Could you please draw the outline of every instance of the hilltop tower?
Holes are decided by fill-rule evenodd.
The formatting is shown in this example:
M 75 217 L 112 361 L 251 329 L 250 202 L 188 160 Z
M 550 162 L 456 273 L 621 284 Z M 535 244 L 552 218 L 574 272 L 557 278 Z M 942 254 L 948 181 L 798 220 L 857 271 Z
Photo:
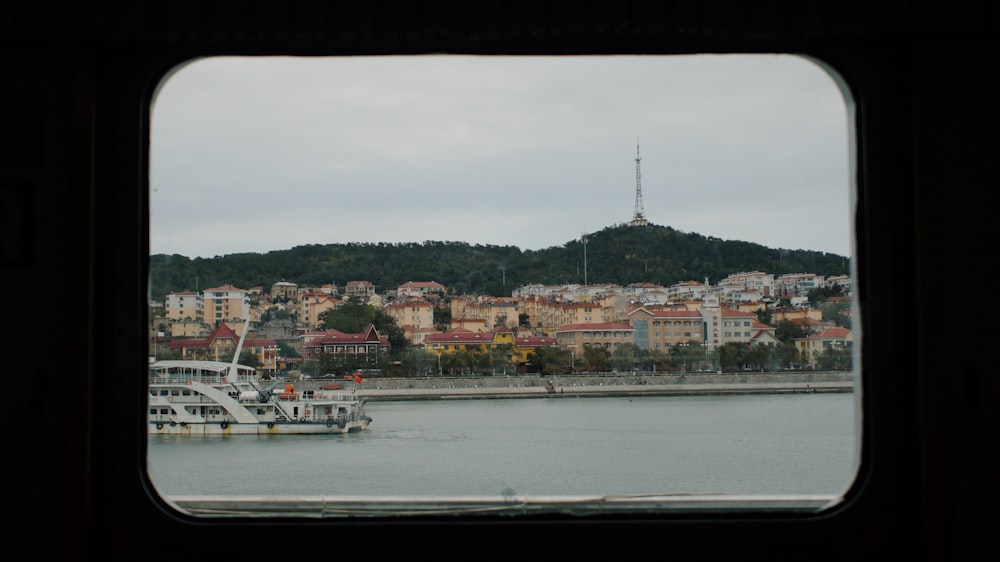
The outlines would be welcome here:
M 635 210 L 633 219 L 629 222 L 629 226 L 646 226 L 649 224 L 644 215 L 641 187 L 641 170 L 640 165 L 641 159 L 639 153 L 639 145 L 637 142 L 637 148 L 635 160 L 636 172 L 636 189 Z

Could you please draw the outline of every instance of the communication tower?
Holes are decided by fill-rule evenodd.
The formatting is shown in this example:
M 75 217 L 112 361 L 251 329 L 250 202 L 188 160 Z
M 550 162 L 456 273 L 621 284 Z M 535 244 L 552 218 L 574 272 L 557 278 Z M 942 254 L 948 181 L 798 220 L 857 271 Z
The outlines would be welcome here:
M 641 185 L 641 168 L 640 166 L 641 160 L 639 152 L 639 145 L 637 142 L 637 148 L 635 160 L 636 174 L 636 187 L 635 210 L 633 219 L 629 222 L 629 226 L 646 226 L 649 224 L 644 215 Z

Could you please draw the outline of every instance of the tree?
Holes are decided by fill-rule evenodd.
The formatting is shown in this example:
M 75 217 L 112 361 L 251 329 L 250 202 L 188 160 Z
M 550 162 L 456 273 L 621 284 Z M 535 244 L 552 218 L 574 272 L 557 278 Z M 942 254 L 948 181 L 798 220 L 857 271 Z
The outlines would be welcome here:
M 802 363 L 799 351 L 792 340 L 782 342 L 780 346 L 775 346 L 772 352 L 772 359 L 777 366 L 781 368 L 787 368 L 794 365 L 798 365 Z
M 849 314 L 851 303 L 846 301 L 842 302 L 832 302 L 826 301 L 819 306 L 822 313 L 822 319 L 833 323 L 838 326 L 850 329 L 851 325 L 851 318 Z
M 763 370 L 767 363 L 770 356 L 770 350 L 767 345 L 759 344 L 755 344 L 746 348 L 743 355 L 741 365 L 757 371 Z
M 759 322 L 769 325 L 772 323 L 773 311 L 765 306 L 764 307 L 758 308 L 756 312 L 756 316 Z
M 803 328 L 788 319 L 779 321 L 775 327 L 775 337 L 782 342 L 790 342 L 798 338 L 804 338 L 807 334 Z
M 372 322 L 374 315 L 374 307 L 363 303 L 352 297 L 336 308 L 320 313 L 319 318 L 323 323 L 323 327 L 327 330 L 334 329 L 346 333 L 360 333 Z
M 291 357 L 296 358 L 301 356 L 297 350 L 293 347 L 287 343 L 283 341 L 277 341 L 276 344 L 279 349 L 279 352 L 282 357 Z
M 433 317 L 433 321 L 435 329 L 442 332 L 447 331 L 451 323 L 452 314 L 450 306 L 435 306 L 432 311 Z
M 608 372 L 611 368 L 611 354 L 605 348 L 601 347 L 592 346 L 584 348 L 582 356 L 582 362 L 586 371 L 591 372 Z
M 817 368 L 824 370 L 850 370 L 852 367 L 852 356 L 851 349 L 845 346 L 840 346 L 836 347 L 826 347 L 816 358 Z
M 490 367 L 494 375 L 499 370 L 502 374 L 506 374 L 508 366 L 512 366 L 512 357 L 514 346 L 506 343 L 497 345 L 489 350 L 490 360 Z
M 530 318 L 529 314 L 525 313 L 520 313 L 518 316 L 518 326 L 527 328 L 531 326 L 530 322 Z
M 388 339 L 391 348 L 395 353 L 400 353 L 409 347 L 410 343 L 406 337 L 404 331 L 396 324 L 395 319 L 385 312 L 370 305 L 362 303 L 358 299 L 351 297 L 344 303 L 340 307 L 323 312 L 319 316 L 325 330 L 334 329 L 346 333 L 356 334 L 364 331 L 370 323 L 377 331 Z
M 737 342 L 729 342 L 717 348 L 720 367 L 723 371 L 730 370 L 728 371 L 736 370 L 738 366 L 742 364 L 745 345 Z
M 647 355 L 647 351 L 640 348 L 632 343 L 625 343 L 616 347 L 611 354 L 611 358 L 612 366 L 617 370 L 623 372 L 630 372 L 636 369 Z
M 532 364 L 538 366 L 540 373 L 544 375 L 564 373 L 569 371 L 569 366 L 572 360 L 570 350 L 549 346 L 537 348 L 528 354 L 528 361 Z

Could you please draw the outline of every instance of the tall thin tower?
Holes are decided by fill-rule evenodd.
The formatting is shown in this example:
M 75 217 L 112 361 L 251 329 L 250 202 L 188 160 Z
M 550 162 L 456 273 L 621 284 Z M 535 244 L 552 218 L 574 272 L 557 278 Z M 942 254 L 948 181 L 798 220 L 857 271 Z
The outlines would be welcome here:
M 637 150 L 635 159 L 636 173 L 636 188 L 635 211 L 633 219 L 629 222 L 629 226 L 648 226 L 648 221 L 644 215 L 641 186 L 641 159 L 639 153 L 639 145 L 637 142 Z

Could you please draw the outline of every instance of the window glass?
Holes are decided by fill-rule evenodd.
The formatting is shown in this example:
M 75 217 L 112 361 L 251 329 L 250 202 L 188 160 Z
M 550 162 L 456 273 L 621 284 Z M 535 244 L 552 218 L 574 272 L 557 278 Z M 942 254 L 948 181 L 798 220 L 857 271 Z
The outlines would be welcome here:
M 252 515 L 240 498 L 323 498 L 347 518 L 371 510 L 407 514 L 414 503 L 476 500 L 520 512 L 659 511 L 679 498 L 758 498 L 764 504 L 819 510 L 836 502 L 856 478 L 860 447 L 858 315 L 854 294 L 850 105 L 834 74 L 803 56 L 765 55 L 610 56 L 209 57 L 178 66 L 161 84 L 150 111 L 150 329 L 148 477 L 158 493 L 195 512 L 198 497 L 226 497 Z M 759 296 L 726 294 L 726 281 L 749 268 L 761 271 Z M 650 342 L 645 320 L 649 316 L 683 318 L 686 332 L 662 332 L 665 343 Z M 601 341 L 578 350 L 553 340 L 561 328 Z M 577 307 L 599 301 L 601 313 L 578 324 Z M 408 292 L 433 281 L 406 319 Z M 191 294 L 196 312 L 163 306 L 181 301 Z M 777 281 L 806 273 L 810 286 Z M 432 311 L 433 322 L 419 322 L 419 310 Z M 760 331 L 765 345 L 746 341 Z

